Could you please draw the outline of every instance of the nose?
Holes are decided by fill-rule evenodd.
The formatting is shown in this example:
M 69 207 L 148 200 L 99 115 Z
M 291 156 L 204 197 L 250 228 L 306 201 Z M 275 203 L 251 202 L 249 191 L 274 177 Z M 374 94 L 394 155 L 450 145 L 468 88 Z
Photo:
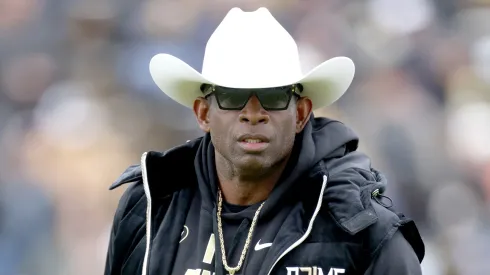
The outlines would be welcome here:
M 261 123 L 265 123 L 264 124 L 268 123 L 270 119 L 269 115 L 267 111 L 263 109 L 258 99 L 254 94 L 249 100 L 246 105 L 241 111 L 239 117 L 239 121 L 243 123 L 248 123 L 254 125 Z

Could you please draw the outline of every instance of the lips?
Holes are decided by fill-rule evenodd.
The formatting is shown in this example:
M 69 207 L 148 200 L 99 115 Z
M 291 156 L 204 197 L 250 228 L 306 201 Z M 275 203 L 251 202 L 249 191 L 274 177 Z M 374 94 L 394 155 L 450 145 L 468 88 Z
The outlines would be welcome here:
M 270 140 L 266 137 L 262 135 L 248 134 L 247 134 L 239 137 L 238 141 L 240 142 L 253 143 L 268 143 L 269 141 Z
M 262 135 L 258 135 L 246 134 L 248 135 L 243 135 L 239 137 L 238 142 L 239 146 L 244 150 L 244 152 L 255 154 L 257 154 L 264 151 L 269 145 L 269 139 L 266 137 Z

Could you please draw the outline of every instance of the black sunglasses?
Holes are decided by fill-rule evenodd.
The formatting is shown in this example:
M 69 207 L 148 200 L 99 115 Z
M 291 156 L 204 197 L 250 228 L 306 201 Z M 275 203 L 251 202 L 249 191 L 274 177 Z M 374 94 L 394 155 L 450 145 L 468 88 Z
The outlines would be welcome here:
M 301 84 L 297 84 L 279 87 L 255 89 L 246 89 L 230 88 L 206 84 L 202 84 L 201 87 L 201 91 L 205 94 L 205 98 L 211 95 L 215 96 L 220 109 L 227 110 L 242 110 L 246 105 L 252 95 L 255 95 L 264 109 L 268 111 L 275 111 L 286 110 L 288 107 L 291 99 L 293 95 L 300 98 L 299 92 L 300 94 L 303 90 L 303 86 Z

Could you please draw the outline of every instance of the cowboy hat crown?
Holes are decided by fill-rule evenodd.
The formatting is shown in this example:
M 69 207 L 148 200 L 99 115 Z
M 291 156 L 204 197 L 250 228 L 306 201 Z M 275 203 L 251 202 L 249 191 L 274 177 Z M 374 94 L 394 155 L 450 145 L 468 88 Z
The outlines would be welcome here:
M 185 106 L 191 108 L 198 97 L 203 96 L 200 87 L 203 83 L 233 88 L 264 88 L 284 86 L 299 83 L 303 85 L 302 95 L 310 98 L 315 109 L 332 104 L 346 91 L 352 81 L 355 69 L 352 61 L 346 57 L 336 57 L 324 62 L 306 74 L 302 74 L 298 50 L 296 43 L 292 37 L 279 23 L 266 8 L 260 8 L 253 12 L 245 12 L 238 8 L 232 8 L 211 36 L 206 46 L 201 74 L 181 60 L 171 55 L 161 54 L 154 56 L 150 62 L 150 73 L 157 86 L 172 99 Z

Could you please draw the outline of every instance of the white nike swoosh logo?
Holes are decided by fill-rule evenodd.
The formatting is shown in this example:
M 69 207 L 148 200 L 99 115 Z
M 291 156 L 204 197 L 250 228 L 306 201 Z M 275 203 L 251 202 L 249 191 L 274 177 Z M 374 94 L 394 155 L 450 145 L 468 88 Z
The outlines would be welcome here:
M 260 244 L 260 241 L 262 240 L 259 240 L 256 245 L 255 247 L 255 251 L 258 251 L 269 247 L 272 246 L 272 243 L 266 243 Z

